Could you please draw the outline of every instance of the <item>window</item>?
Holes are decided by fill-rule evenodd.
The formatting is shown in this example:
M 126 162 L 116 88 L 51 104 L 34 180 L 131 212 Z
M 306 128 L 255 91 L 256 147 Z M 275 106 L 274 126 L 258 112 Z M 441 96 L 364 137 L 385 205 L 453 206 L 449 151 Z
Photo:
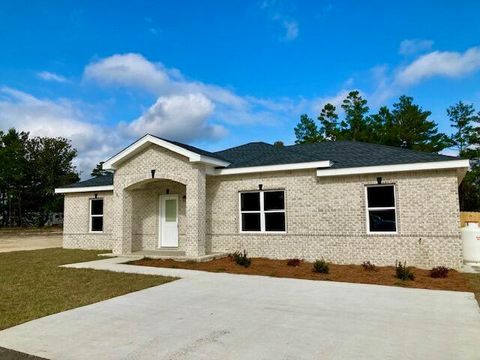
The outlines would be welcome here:
M 285 216 L 285 191 L 277 190 L 273 191 L 245 192 L 240 193 L 240 232 L 285 232 L 286 227 Z
M 93 232 L 103 232 L 103 206 L 104 202 L 103 199 L 97 198 L 99 199 L 90 199 L 90 231 Z
M 367 224 L 369 233 L 395 233 L 397 230 L 396 211 L 395 202 L 395 185 L 373 185 L 366 187 L 367 201 Z

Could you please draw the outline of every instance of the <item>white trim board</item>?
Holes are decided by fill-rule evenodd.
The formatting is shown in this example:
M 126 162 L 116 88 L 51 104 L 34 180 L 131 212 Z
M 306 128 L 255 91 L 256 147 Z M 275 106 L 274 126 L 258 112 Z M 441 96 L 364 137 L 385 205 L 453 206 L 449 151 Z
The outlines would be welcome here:
M 197 162 L 212 166 L 216 166 L 227 167 L 230 163 L 222 160 L 199 154 L 174 144 L 151 135 L 147 134 L 123 150 L 106 161 L 105 162 L 102 167 L 106 170 L 115 170 L 117 165 L 123 161 L 137 153 L 149 145 L 154 144 L 171 151 L 184 156 L 188 158 L 190 162 Z
M 91 192 L 114 191 L 114 186 L 112 185 L 107 185 L 105 186 L 100 186 L 82 187 L 62 188 L 56 188 L 55 191 L 56 194 L 74 193 Z
M 295 163 L 276 165 L 257 166 L 247 167 L 219 169 L 214 169 L 207 171 L 207 175 L 226 175 L 241 174 L 254 173 L 267 172 L 282 171 L 295 170 L 310 169 L 327 168 L 332 166 L 332 162 L 328 160 L 324 161 L 309 162 L 299 163 Z
M 414 171 L 425 170 L 446 169 L 469 168 L 469 160 L 452 160 L 450 161 L 443 161 L 419 163 L 403 164 L 390 165 L 372 166 L 358 167 L 348 168 L 317 170 L 317 177 L 339 176 L 363 174 L 386 173 L 395 172 Z

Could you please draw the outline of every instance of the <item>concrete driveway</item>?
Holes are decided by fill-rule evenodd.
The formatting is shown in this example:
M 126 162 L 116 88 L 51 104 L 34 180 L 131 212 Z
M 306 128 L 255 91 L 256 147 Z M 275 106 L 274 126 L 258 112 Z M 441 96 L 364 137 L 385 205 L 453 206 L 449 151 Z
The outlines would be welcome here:
M 51 234 L 47 233 L 43 234 L 39 234 L 0 234 L 0 252 L 7 252 L 25 250 L 33 250 L 47 248 L 62 247 L 62 233 L 55 234 Z
M 122 271 L 183 276 L 181 280 L 43 318 L 0 332 L 0 346 L 51 359 L 380 359 L 478 359 L 480 352 L 480 312 L 472 294 L 468 293 L 397 288 L 381 286 L 210 273 L 175 269 L 148 268 L 117 264 L 118 258 L 86 263 L 80 267 L 101 268 Z

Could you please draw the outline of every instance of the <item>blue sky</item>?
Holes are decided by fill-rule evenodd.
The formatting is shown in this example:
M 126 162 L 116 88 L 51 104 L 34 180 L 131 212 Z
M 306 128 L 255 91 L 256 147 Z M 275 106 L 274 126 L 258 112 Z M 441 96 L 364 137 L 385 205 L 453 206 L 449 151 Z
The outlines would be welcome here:
M 349 90 L 358 89 L 368 100 L 373 112 L 382 104 L 390 105 L 402 94 L 412 95 L 423 108 L 433 111 L 432 118 L 438 122 L 441 131 L 451 132 L 444 109 L 460 100 L 474 104 L 480 111 L 480 30 L 477 19 L 480 8 L 480 2 L 466 1 L 251 1 L 176 1 L 83 1 L 72 7 L 71 2 L 14 1 L 0 3 L 0 128 L 16 127 L 36 135 L 67 136 L 79 150 L 78 167 L 86 176 L 95 163 L 110 156 L 126 144 L 148 132 L 186 142 L 212 150 L 217 150 L 250 141 L 294 141 L 293 128 L 303 112 L 315 117 L 326 101 L 338 105 Z

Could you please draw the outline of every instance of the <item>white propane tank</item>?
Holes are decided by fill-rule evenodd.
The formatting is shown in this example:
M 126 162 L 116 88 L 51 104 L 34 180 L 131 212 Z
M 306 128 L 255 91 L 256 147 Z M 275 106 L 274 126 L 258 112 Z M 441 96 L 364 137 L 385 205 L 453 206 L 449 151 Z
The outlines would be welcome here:
M 467 223 L 467 225 L 461 229 L 461 236 L 463 243 L 463 254 L 464 262 L 480 263 L 480 228 L 478 223 L 472 223 Z

